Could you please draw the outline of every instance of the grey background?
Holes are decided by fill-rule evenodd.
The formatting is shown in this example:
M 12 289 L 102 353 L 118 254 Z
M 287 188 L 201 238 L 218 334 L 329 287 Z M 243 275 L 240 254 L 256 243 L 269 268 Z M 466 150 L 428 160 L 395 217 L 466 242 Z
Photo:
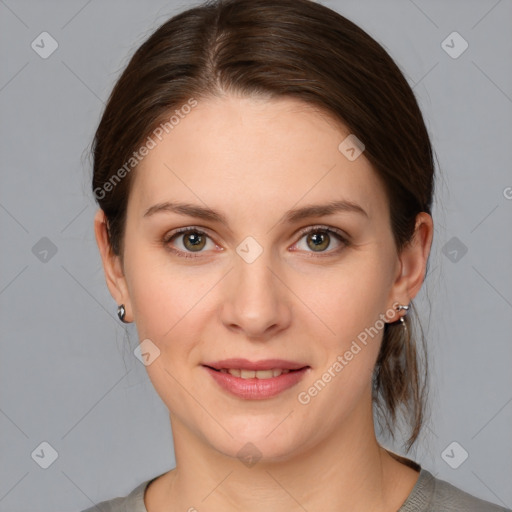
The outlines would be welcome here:
M 0 145 L 1 150 L 0 217 L 1 251 L 0 279 L 1 379 L 0 427 L 1 437 L 0 511 L 79 511 L 101 500 L 127 494 L 136 485 L 173 467 L 174 463 L 168 412 L 148 380 L 145 368 L 132 353 L 138 342 L 134 326 L 123 327 L 115 316 L 116 305 L 107 290 L 93 234 L 94 203 L 89 188 L 90 168 L 87 152 L 109 92 L 132 53 L 155 28 L 190 3 L 166 1 L 28 1 L 0 0 Z M 440 165 L 434 220 L 436 225 L 428 278 L 415 304 L 422 315 L 431 357 L 431 420 L 418 446 L 409 455 L 436 475 L 482 498 L 512 507 L 512 371 L 512 236 L 512 142 L 512 0 L 411 1 L 328 1 L 323 2 L 359 24 L 387 48 L 413 87 L 425 116 Z M 455 30 L 470 44 L 459 58 L 450 57 L 440 44 Z M 456 470 L 448 465 L 440 454 L 455 440 L 470 456 Z M 30 46 L 44 30 L 58 42 L 57 50 L 44 60 Z M 59 456 L 46 470 L 37 464 L 52 451 L 39 444 L 47 441 Z M 452 463 L 462 456 L 458 446 L 450 454 Z

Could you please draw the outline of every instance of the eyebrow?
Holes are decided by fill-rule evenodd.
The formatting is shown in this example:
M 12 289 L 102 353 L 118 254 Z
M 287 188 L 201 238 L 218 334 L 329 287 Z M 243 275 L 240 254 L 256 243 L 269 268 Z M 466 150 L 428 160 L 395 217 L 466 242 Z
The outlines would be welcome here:
M 342 200 L 340 201 L 333 201 L 326 204 L 310 205 L 290 210 L 283 215 L 278 223 L 292 223 L 312 217 L 328 216 L 340 212 L 351 213 L 355 213 L 369 218 L 368 213 L 358 204 L 351 201 Z M 188 203 L 172 202 L 163 202 L 152 206 L 146 210 L 143 216 L 148 217 L 158 213 L 170 212 L 228 225 L 225 215 L 208 207 Z

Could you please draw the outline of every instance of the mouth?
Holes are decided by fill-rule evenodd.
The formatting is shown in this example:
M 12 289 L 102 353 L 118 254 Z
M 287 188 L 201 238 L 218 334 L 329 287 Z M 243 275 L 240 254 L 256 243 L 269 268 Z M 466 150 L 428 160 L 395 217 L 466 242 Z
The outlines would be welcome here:
M 222 361 L 206 363 L 202 365 L 224 391 L 243 399 L 264 399 L 273 397 L 294 386 L 304 377 L 310 366 L 295 362 L 274 359 L 254 362 L 244 359 L 232 359 Z
M 279 376 L 283 374 L 289 373 L 291 371 L 299 371 L 297 370 L 292 370 L 276 368 L 271 369 L 267 370 L 259 370 L 237 369 L 231 369 L 222 368 L 218 370 L 213 368 L 211 368 L 215 371 L 223 373 L 229 373 L 230 375 L 244 379 L 250 379 L 254 378 L 263 380 Z

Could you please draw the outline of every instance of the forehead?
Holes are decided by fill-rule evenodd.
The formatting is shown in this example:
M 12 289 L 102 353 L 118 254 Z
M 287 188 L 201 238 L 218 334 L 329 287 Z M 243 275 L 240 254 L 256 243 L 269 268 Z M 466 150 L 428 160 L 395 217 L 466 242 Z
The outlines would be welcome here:
M 387 202 L 382 184 L 364 154 L 351 161 L 340 151 L 339 146 L 350 134 L 346 127 L 331 116 L 299 100 L 291 98 L 270 99 L 228 96 L 201 101 L 170 130 L 159 137 L 152 136 L 155 144 L 138 166 L 133 177 L 129 204 L 138 209 L 147 208 L 155 203 L 178 199 L 194 202 L 202 201 L 219 210 L 226 210 L 230 205 L 254 212 L 250 207 L 266 207 L 260 213 L 287 208 L 296 203 L 346 199 L 359 203 L 371 216 L 380 215 Z

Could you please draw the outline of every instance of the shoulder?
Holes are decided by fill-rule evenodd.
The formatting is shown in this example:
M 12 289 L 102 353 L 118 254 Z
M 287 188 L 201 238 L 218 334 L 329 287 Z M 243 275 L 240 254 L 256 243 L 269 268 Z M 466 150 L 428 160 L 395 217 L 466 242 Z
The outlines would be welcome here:
M 399 512 L 458 512 L 462 511 L 467 512 L 510 512 L 510 509 L 505 508 L 487 501 L 477 498 L 445 481 L 434 477 L 431 473 L 424 469 L 421 469 L 420 475 L 416 484 L 408 498 L 399 510 Z
M 127 495 L 123 497 L 117 497 L 109 500 L 103 501 L 81 512 L 98 512 L 99 509 L 102 512 L 147 512 L 144 502 L 144 494 L 147 487 L 153 479 L 151 479 L 143 482 L 138 485 Z

